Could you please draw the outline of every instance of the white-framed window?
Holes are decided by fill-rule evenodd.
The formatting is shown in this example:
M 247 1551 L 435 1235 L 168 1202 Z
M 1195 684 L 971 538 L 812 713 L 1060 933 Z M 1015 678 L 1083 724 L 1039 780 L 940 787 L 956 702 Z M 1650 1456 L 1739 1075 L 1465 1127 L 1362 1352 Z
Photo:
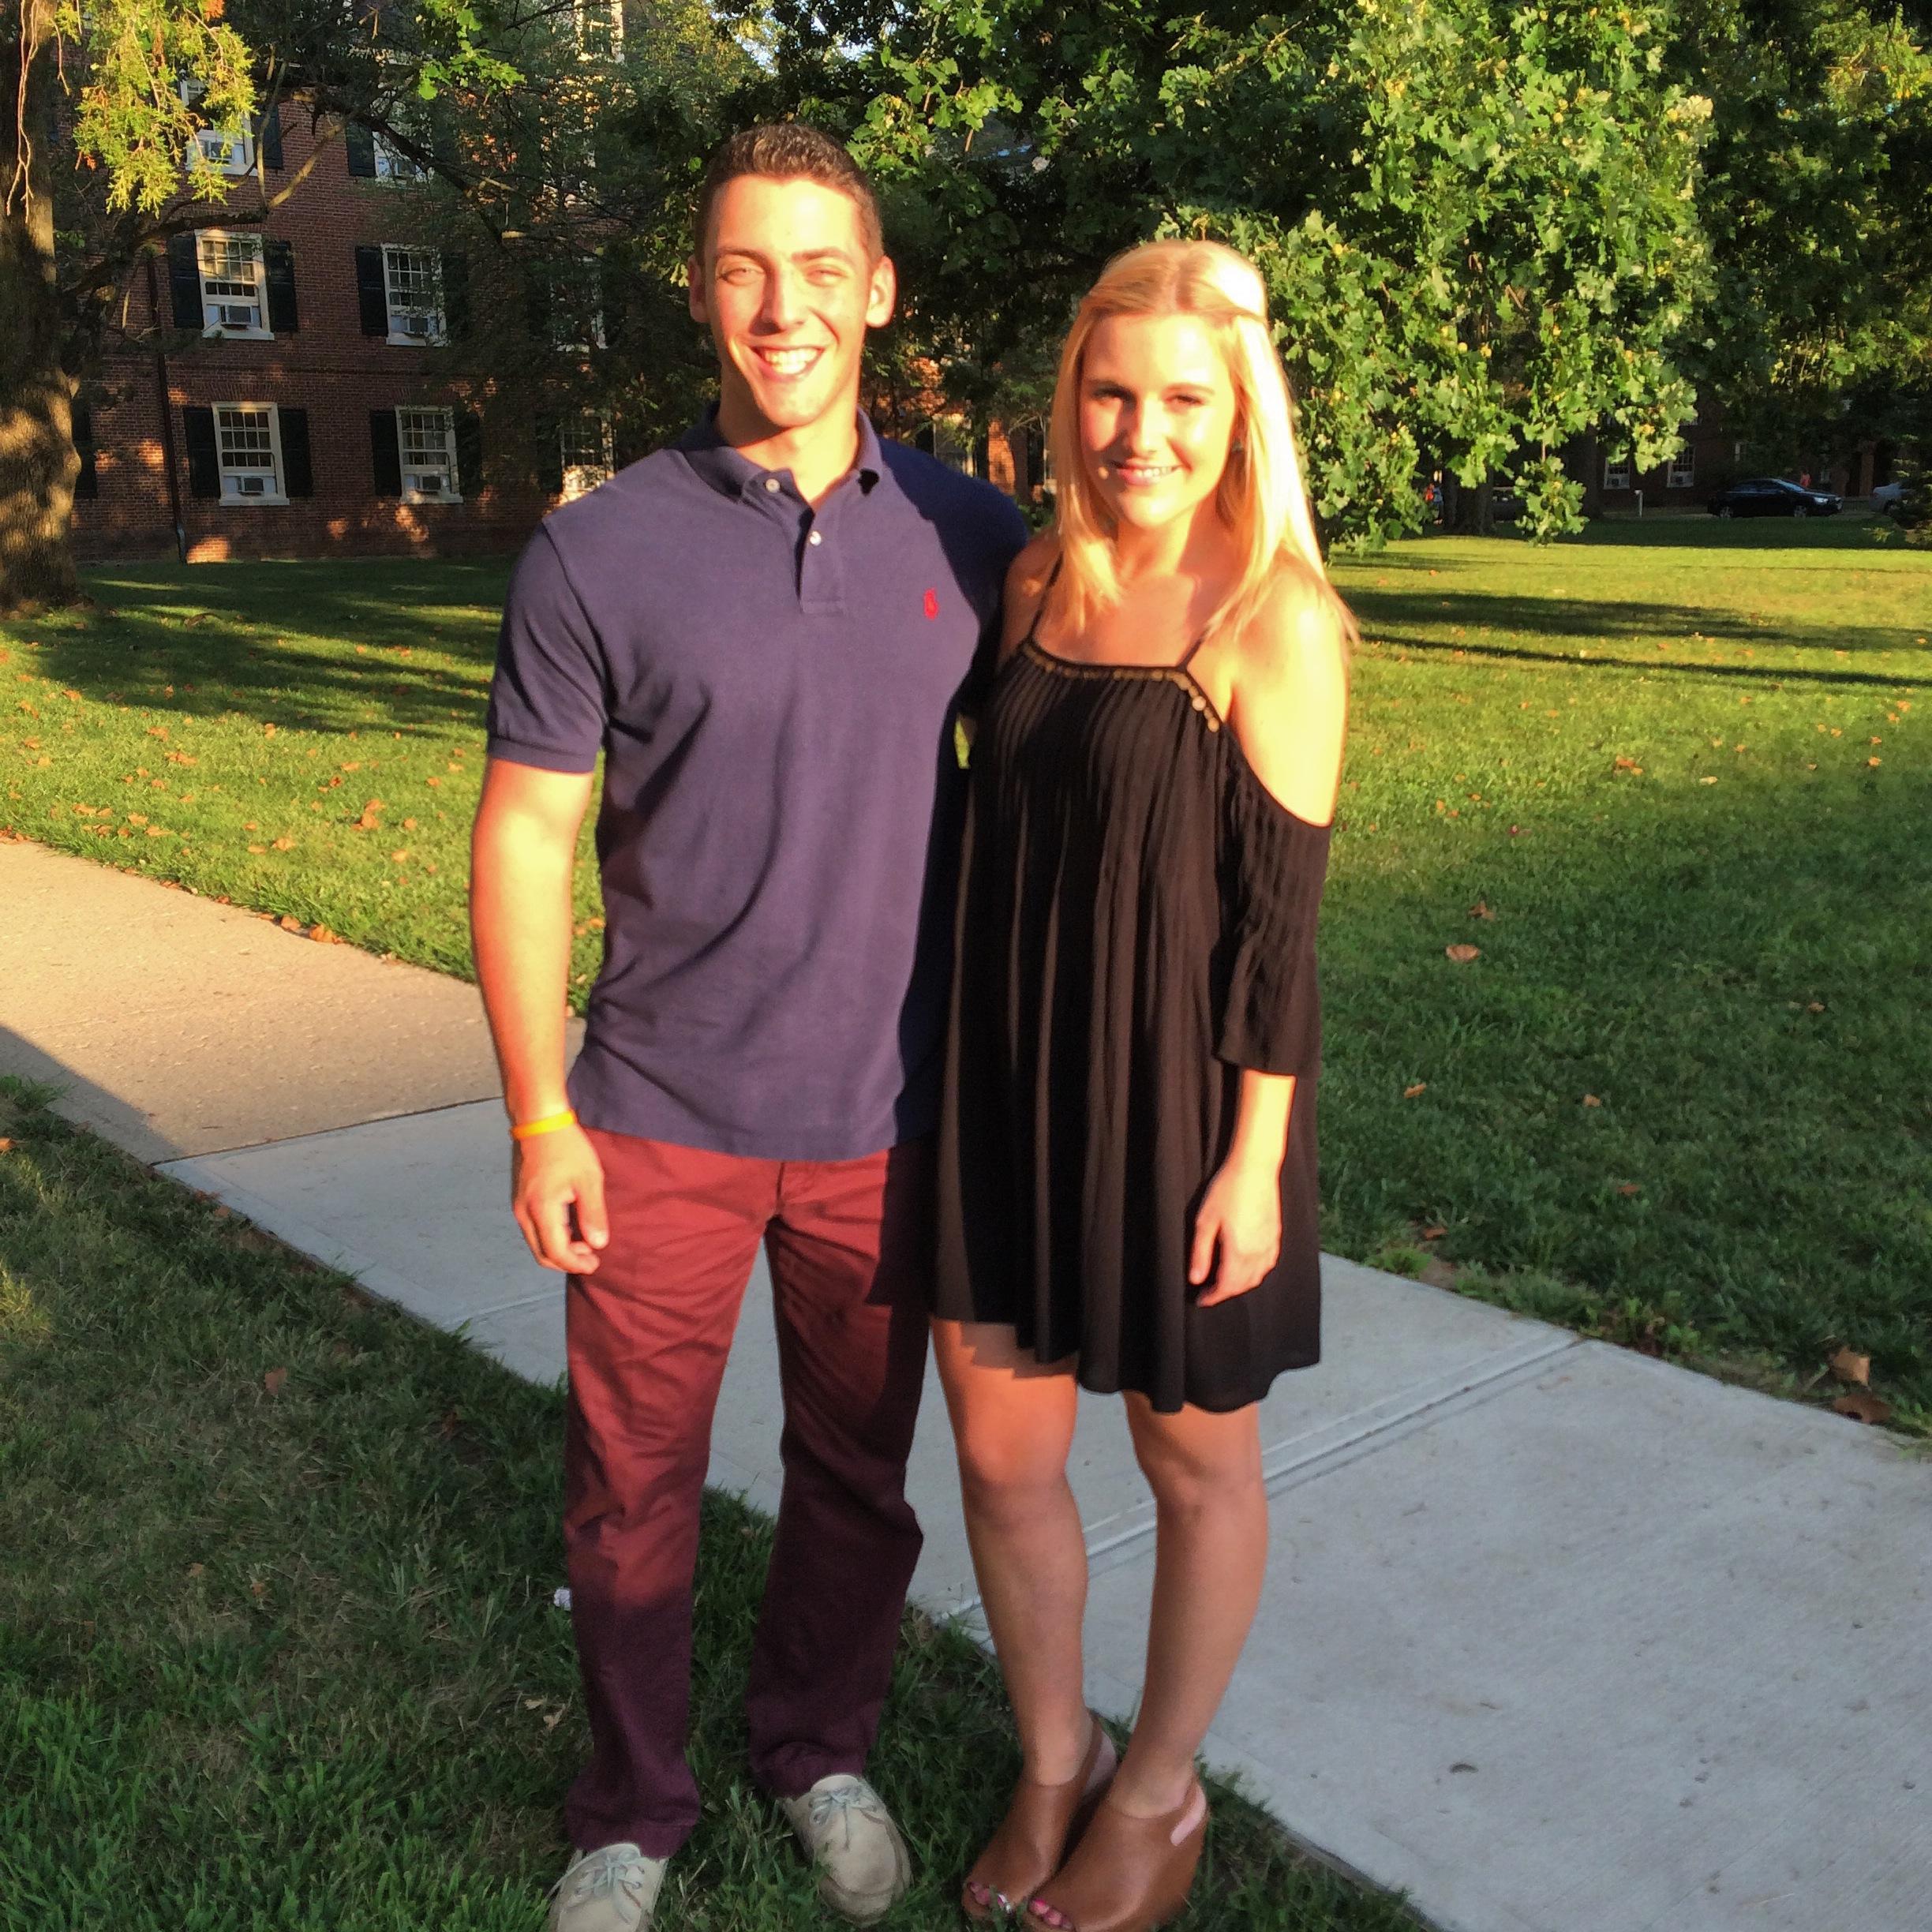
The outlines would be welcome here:
M 612 425 L 608 414 L 595 410 L 564 419 L 559 428 L 564 499 L 568 500 L 581 496 L 611 478 L 615 470 Z
M 210 126 L 197 129 L 196 141 L 204 159 L 225 174 L 240 177 L 253 171 L 255 163 L 255 144 L 252 133 L 246 131 L 227 133 Z M 197 79 L 182 79 L 178 86 L 183 103 L 192 108 L 205 92 L 204 84 Z
M 216 403 L 213 408 L 222 500 L 229 504 L 283 504 L 286 503 L 277 406 L 253 402 Z
M 623 41 L 623 0 L 572 0 L 575 35 L 578 57 L 585 60 L 616 60 L 621 57 Z
M 447 341 L 440 253 L 436 251 L 409 246 L 384 245 L 384 280 L 388 310 L 388 343 L 407 346 L 440 346 Z
M 269 339 L 263 242 L 260 233 L 203 230 L 197 231 L 197 256 L 201 284 L 205 335 L 215 337 Z
M 606 346 L 601 300 L 601 267 L 595 257 L 583 257 L 557 263 L 552 271 L 550 285 L 550 318 L 552 345 L 560 350 L 581 354 Z
M 403 406 L 396 410 L 402 500 L 412 503 L 460 501 L 455 454 L 453 410 L 447 407 Z
M 1606 459 L 1604 468 L 1602 487 L 1607 490 L 1627 490 L 1631 487 L 1631 474 L 1629 458 L 1626 456 Z
M 1687 443 L 1679 453 L 1670 459 L 1666 477 L 1666 486 L 1672 490 L 1694 488 L 1695 481 L 1694 451 Z

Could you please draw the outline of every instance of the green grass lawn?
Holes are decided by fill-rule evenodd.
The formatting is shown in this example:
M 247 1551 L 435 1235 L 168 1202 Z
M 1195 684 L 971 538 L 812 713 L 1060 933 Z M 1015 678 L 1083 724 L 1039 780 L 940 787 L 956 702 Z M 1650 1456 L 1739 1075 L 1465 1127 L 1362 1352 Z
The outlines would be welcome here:
M 1611 524 L 1540 551 L 1509 538 L 1419 540 L 1338 568 L 1365 631 L 1323 945 L 1327 1018 L 1323 1150 L 1330 1245 L 1791 1394 L 1808 1390 L 1840 1346 L 1871 1355 L 1874 1383 L 1908 1428 L 1932 1428 L 1932 552 L 1903 549 L 1879 523 L 1850 517 L 1802 526 L 1678 518 Z M 0 826 L 324 928 L 370 949 L 464 972 L 463 842 L 481 764 L 480 724 L 503 567 L 376 562 L 97 570 L 95 609 L 0 632 L 0 687 L 19 708 L 0 750 Z M 579 869 L 578 992 L 596 964 L 594 879 Z
M 566 1615 L 559 1610 L 561 1401 L 297 1258 L 212 1204 L 147 1172 L 0 1081 L 0 1928 L 14 1932 L 533 1932 L 564 1857 L 558 1807 L 587 1749 Z M 749 1782 L 739 1703 L 769 1537 L 762 1519 L 717 1496 L 708 1500 L 697 1612 L 694 1758 L 708 1809 L 673 1874 L 659 1923 L 668 1931 L 758 1932 L 827 1926 L 786 1827 Z M 952 1926 L 957 1881 L 994 1821 L 1018 1764 L 992 1666 L 963 1638 L 909 1619 L 873 1772 L 920 1856 L 917 1889 L 886 1924 L 907 1932 Z M 1188 1932 L 1400 1932 L 1409 1915 L 1297 1861 L 1259 1811 L 1223 1794 Z

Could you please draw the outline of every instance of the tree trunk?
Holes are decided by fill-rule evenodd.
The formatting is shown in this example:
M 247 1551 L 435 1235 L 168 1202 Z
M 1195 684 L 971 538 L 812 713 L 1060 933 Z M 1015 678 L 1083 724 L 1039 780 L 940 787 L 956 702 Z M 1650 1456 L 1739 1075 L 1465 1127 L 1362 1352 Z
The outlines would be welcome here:
M 51 160 L 55 133 L 52 36 L 53 0 L 24 0 L 0 51 L 0 90 L 4 90 L 12 154 L 0 155 L 5 204 L 0 208 L 0 612 L 76 601 L 80 593 L 69 542 L 69 524 L 79 462 L 72 436 L 72 385 L 62 366 L 61 321 L 56 283 Z

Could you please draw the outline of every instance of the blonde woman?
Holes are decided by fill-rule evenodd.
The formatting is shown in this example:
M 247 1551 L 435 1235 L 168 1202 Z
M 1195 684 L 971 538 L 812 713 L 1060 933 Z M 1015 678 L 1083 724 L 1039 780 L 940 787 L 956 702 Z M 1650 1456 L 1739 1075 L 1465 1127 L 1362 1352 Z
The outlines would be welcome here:
M 1342 753 L 1350 617 L 1325 579 L 1260 276 L 1241 256 L 1215 243 L 1167 240 L 1116 258 L 1080 306 L 1062 356 L 1051 421 L 1058 517 L 1010 571 L 1003 658 L 975 743 L 942 1160 L 941 1249 L 934 1320 L 979 1586 L 1015 1713 L 1024 1763 L 1007 1816 L 968 1876 L 961 1905 L 976 1920 L 1017 1911 L 1067 1932 L 1140 1932 L 1182 1909 L 1201 1853 L 1208 1809 L 1194 1762 L 1250 1627 L 1262 1582 L 1267 1535 L 1256 1405 L 1279 1372 L 1312 1365 L 1320 1354 L 1315 1109 L 1320 1026 L 1313 941 Z M 1084 1540 L 1065 1466 L 1080 1388 L 1123 1394 L 1136 1455 L 1157 1502 L 1157 1558 L 1144 1687 L 1132 1740 L 1121 1761 L 1083 1698 Z

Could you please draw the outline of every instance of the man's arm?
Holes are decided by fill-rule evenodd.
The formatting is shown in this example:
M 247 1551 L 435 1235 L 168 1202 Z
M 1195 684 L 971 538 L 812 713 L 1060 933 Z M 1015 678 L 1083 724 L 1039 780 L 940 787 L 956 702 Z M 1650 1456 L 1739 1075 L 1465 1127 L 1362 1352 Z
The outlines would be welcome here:
M 568 1110 L 564 1063 L 566 998 L 571 939 L 571 882 L 577 837 L 592 788 L 592 775 L 555 772 L 492 758 L 489 762 L 473 836 L 470 925 L 479 980 L 513 1125 Z M 578 1275 L 593 1272 L 608 1237 L 601 1164 L 585 1133 L 573 1125 L 514 1143 L 512 1210 L 534 1257 L 546 1267 Z

